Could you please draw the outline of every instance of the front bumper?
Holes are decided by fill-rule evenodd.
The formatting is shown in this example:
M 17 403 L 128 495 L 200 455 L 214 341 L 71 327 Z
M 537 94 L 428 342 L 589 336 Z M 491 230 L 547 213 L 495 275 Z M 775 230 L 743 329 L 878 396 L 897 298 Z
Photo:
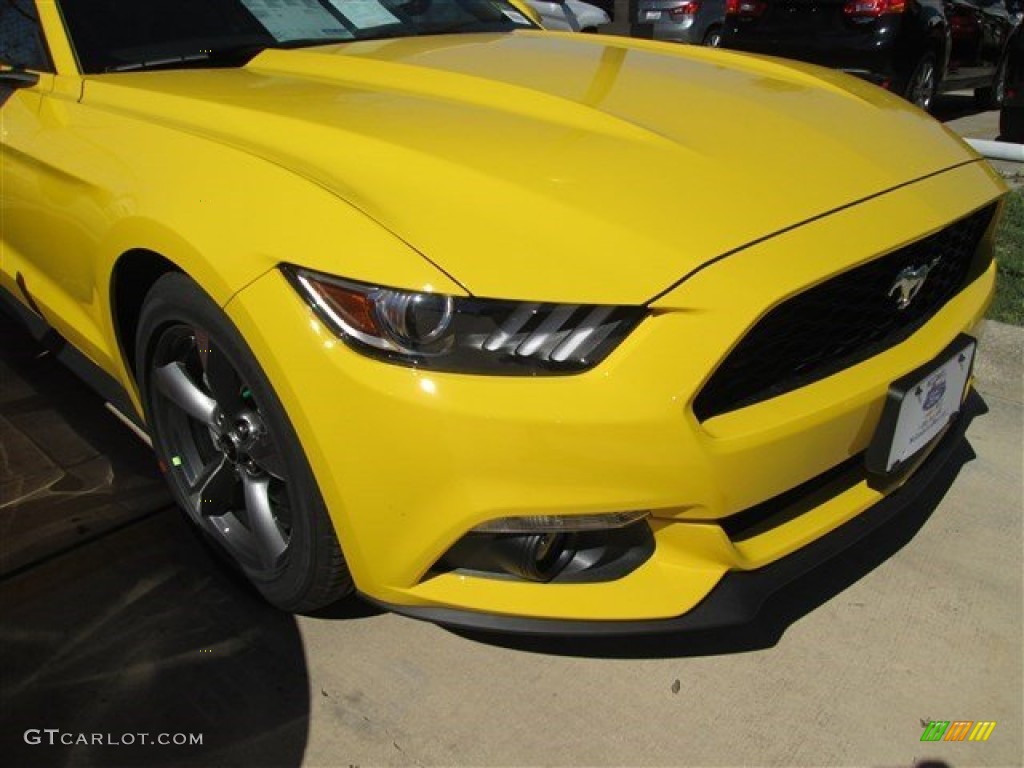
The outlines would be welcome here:
M 807 574 L 825 566 L 877 530 L 885 530 L 913 507 L 948 468 L 974 418 L 987 412 L 982 399 L 972 390 L 957 419 L 907 484 L 858 516 L 800 550 L 769 565 L 753 571 L 735 571 L 728 573 L 696 607 L 681 616 L 666 619 L 631 621 L 579 621 L 517 617 L 432 607 L 414 607 L 385 603 L 368 597 L 370 602 L 399 614 L 456 628 L 540 636 L 620 636 L 702 631 L 745 625 L 754 620 L 767 600 Z
M 876 506 L 885 496 L 855 474 L 794 504 L 804 506 L 784 522 L 756 535 L 730 536 L 722 519 L 785 494 L 863 453 L 875 430 L 889 384 L 937 355 L 961 332 L 972 333 L 990 298 L 995 272 L 989 267 L 908 340 L 858 365 L 797 391 L 699 423 L 690 405 L 711 371 L 749 327 L 777 302 L 870 258 L 918 239 L 998 198 L 1004 187 L 982 163 L 968 163 L 777 234 L 705 267 L 651 304 L 652 315 L 598 368 L 577 376 L 513 378 L 440 374 L 388 365 L 354 353 L 322 326 L 276 270 L 252 284 L 226 306 L 277 390 L 313 467 L 360 593 L 395 610 L 447 622 L 507 628 L 561 627 L 561 622 L 612 622 L 621 629 L 637 622 L 671 619 L 698 609 L 721 581 L 775 566 Z M 468 531 L 486 521 L 509 516 L 589 514 L 648 509 L 655 553 L 626 576 L 592 583 L 536 583 L 434 569 L 443 554 Z M 991 249 L 991 230 L 982 247 Z

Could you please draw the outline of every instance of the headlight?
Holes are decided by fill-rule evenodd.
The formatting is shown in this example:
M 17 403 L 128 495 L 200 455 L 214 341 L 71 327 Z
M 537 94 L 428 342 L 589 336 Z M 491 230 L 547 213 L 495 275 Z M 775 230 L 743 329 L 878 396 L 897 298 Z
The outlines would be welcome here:
M 647 311 L 641 307 L 514 302 L 405 291 L 342 279 L 286 265 L 282 272 L 328 326 L 355 350 L 392 362 L 435 370 L 490 374 L 525 375 L 571 373 L 589 369 L 609 354 L 642 319 Z

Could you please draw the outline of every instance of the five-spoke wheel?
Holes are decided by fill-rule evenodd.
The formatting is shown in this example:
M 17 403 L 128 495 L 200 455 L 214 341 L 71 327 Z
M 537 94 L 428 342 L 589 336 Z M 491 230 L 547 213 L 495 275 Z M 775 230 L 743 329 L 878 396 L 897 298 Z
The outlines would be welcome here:
M 351 589 L 350 578 L 314 479 L 281 404 L 245 342 L 221 310 L 189 279 L 177 273 L 163 276 L 148 294 L 139 327 L 136 361 L 154 446 L 173 492 L 190 519 L 234 561 L 271 602 L 290 610 L 307 610 L 333 602 Z
M 171 462 L 169 470 L 188 496 L 186 510 L 201 527 L 216 535 L 232 556 L 249 569 L 273 573 L 288 545 L 292 518 L 286 494 L 287 477 L 283 463 L 250 389 L 227 360 L 222 350 L 214 345 L 207 330 L 195 326 L 177 325 L 164 329 L 158 339 L 150 365 L 157 394 L 152 412 Z

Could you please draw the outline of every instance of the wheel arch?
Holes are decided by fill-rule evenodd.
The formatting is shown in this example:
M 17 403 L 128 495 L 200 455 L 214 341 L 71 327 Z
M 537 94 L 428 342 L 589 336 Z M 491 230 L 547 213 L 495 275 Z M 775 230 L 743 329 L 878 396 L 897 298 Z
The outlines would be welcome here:
M 941 28 L 934 28 L 927 41 L 927 50 L 931 50 L 936 59 L 936 90 L 938 90 L 945 80 L 949 67 L 949 58 L 951 47 L 947 26 L 943 24 Z
M 146 296 L 153 285 L 160 277 L 171 272 L 184 272 L 177 264 L 156 251 L 144 248 L 134 248 L 123 253 L 119 256 L 112 269 L 109 288 L 110 292 L 111 316 L 116 341 L 127 371 L 132 377 L 136 378 L 135 341 L 139 320 Z
M 937 86 L 944 81 L 947 69 L 950 46 L 950 32 L 948 24 L 942 14 L 927 6 L 920 6 L 921 15 L 910 27 L 906 27 L 899 33 L 903 39 L 902 44 L 897 46 L 897 50 L 902 51 L 896 62 L 896 72 L 899 82 L 905 83 L 918 63 L 926 54 L 931 53 L 936 61 L 935 74 Z

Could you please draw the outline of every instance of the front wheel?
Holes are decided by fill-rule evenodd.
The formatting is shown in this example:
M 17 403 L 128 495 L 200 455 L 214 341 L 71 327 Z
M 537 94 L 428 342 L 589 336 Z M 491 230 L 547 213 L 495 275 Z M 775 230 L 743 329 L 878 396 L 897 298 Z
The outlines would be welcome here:
M 192 280 L 174 272 L 159 279 L 147 295 L 140 318 L 136 349 L 138 379 L 155 451 L 173 493 L 190 520 L 227 555 L 273 605 L 288 611 L 309 611 L 332 603 L 352 590 L 352 582 L 324 504 L 297 437 L 274 390 L 241 335 L 220 308 Z
M 903 94 L 906 99 L 925 111 L 930 111 L 937 91 L 937 79 L 934 54 L 929 52 L 923 55 L 915 66 L 906 82 Z

